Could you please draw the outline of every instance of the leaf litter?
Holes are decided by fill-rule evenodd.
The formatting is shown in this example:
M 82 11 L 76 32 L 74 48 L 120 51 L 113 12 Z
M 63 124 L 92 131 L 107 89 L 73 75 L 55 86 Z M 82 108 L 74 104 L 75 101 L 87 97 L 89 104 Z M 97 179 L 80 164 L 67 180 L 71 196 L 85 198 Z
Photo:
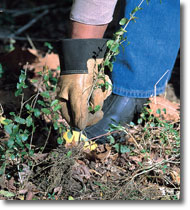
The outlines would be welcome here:
M 154 99 L 150 99 L 149 107 L 150 115 L 163 121 L 166 125 L 162 127 L 161 124 L 157 126 L 154 121 L 146 127 L 145 124 L 127 125 L 125 136 L 119 131 L 116 139 L 115 136 L 115 144 L 98 145 L 96 149 L 92 151 L 85 151 L 82 143 L 72 145 L 72 147 L 66 147 L 63 145 L 57 146 L 43 153 L 35 153 L 31 160 L 33 164 L 32 168 L 23 163 L 23 170 L 17 174 L 14 173 L 16 166 L 14 162 L 6 169 L 10 176 L 2 176 L 0 183 L 0 198 L 14 200 L 77 200 L 176 200 L 180 199 L 180 158 L 178 137 L 173 129 L 180 131 L 180 121 L 179 105 L 171 102 L 162 96 L 158 96 L 155 103 Z M 14 56 L 10 59 L 17 61 L 27 59 L 21 64 L 23 65 L 27 60 L 29 69 L 33 72 L 31 79 L 40 77 L 37 73 L 45 65 L 54 72 L 59 64 L 57 55 L 52 53 L 42 56 L 39 52 L 29 49 L 24 50 L 20 49 L 17 52 L 6 56 Z M 120 151 L 118 146 L 121 142 L 127 149 Z M 5 104 L 9 103 L 5 98 L 1 97 L 0 103 Z M 21 63 L 14 64 L 16 70 L 20 68 Z M 169 124 L 173 124 L 173 128 L 166 128 Z M 3 136 L 3 131 L 0 127 L 1 136 Z M 1 94 L 8 90 L 1 90 Z M 13 57 L 20 55 L 23 59 L 17 57 Z M 18 102 L 14 107 L 20 106 Z M 45 138 L 38 136 L 40 142 L 40 138 Z M 55 76 L 59 77 L 56 72 Z M 157 110 L 161 110 L 160 114 Z M 5 140 L 8 137 L 4 136 Z

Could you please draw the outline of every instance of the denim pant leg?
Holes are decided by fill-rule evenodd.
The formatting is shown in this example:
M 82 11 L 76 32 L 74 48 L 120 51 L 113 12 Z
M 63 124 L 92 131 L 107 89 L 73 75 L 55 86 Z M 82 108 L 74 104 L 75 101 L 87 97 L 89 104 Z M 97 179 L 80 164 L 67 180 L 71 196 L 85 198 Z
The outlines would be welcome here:
M 126 30 L 127 39 L 130 43 L 128 46 L 126 41 L 124 44 L 124 49 L 120 47 L 120 53 L 116 58 L 112 74 L 113 88 L 113 93 L 123 96 L 139 98 L 147 98 L 155 95 L 155 89 L 157 95 L 164 92 L 167 83 L 170 77 L 180 45 L 180 0 L 150 0 L 148 6 L 145 0 L 141 6 L 143 9 L 137 12 L 135 16 L 138 17 L 136 23 L 130 22 Z M 128 19 L 130 13 L 140 2 L 140 0 L 126 0 L 125 15 Z

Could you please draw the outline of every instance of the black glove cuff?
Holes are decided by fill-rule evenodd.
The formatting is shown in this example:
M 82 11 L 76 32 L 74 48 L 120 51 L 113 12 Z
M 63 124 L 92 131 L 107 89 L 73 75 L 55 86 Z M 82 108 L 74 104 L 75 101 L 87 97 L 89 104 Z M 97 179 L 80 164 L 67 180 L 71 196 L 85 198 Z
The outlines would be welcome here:
M 61 47 L 59 54 L 61 73 L 61 75 L 68 74 L 86 74 L 88 73 L 87 64 L 88 59 L 92 58 L 96 59 L 97 58 L 104 58 L 104 57 L 107 47 L 106 45 L 107 39 L 65 39 L 60 41 L 60 49 Z

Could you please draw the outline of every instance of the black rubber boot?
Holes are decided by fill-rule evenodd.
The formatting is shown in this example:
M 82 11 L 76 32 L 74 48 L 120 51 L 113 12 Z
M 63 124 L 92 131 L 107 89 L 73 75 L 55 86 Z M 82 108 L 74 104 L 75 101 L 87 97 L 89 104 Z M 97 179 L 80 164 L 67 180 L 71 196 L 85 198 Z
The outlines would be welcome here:
M 84 131 L 84 133 L 88 138 L 89 139 L 102 135 L 108 132 L 109 126 L 111 124 L 119 124 L 124 125 L 131 122 L 133 119 L 135 114 L 139 112 L 141 112 L 141 110 L 143 106 L 147 101 L 147 99 L 143 98 L 130 98 L 113 94 L 108 97 L 104 103 L 103 109 L 104 115 L 103 119 L 101 120 L 96 124 L 92 126 L 87 127 Z M 96 140 L 99 143 L 105 143 L 108 139 L 104 136 L 105 137 L 101 137 Z

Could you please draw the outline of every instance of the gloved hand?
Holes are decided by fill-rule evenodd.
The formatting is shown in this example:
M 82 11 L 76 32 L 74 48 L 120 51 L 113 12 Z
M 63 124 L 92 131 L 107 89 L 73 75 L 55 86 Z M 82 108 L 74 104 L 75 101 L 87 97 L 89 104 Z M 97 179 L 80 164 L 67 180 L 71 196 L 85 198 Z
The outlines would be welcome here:
M 105 82 L 111 84 L 109 77 L 106 75 L 98 73 L 98 65 L 102 63 L 106 48 L 106 39 L 66 39 L 62 41 L 62 49 L 59 55 L 60 59 L 61 75 L 58 82 L 57 94 L 57 98 L 58 98 L 62 107 L 61 111 L 63 116 L 66 120 L 72 127 L 76 127 L 82 130 L 86 127 L 94 124 L 101 120 L 103 116 L 102 108 L 104 100 L 111 94 L 111 85 L 107 90 L 104 86 Z M 100 107 L 98 111 L 93 111 L 96 107 Z M 89 111 L 89 107 L 91 107 L 91 111 Z M 97 87 L 101 86 L 102 88 Z

